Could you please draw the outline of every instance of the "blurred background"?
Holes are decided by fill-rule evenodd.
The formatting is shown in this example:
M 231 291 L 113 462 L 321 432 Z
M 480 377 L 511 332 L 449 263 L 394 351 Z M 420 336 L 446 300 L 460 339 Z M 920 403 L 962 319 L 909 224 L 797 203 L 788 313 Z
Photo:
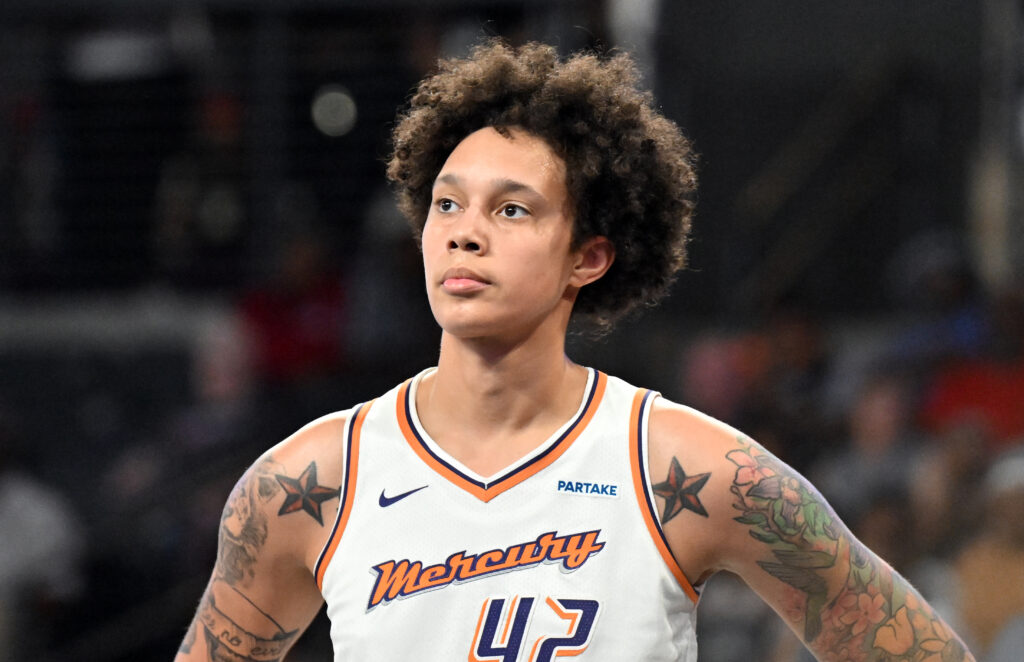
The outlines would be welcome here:
M 232 483 L 262 451 L 316 416 L 368 399 L 434 362 L 439 334 L 424 300 L 418 252 L 384 185 L 387 139 L 396 111 L 440 55 L 461 55 L 482 35 L 551 42 L 564 52 L 586 47 L 627 49 L 635 55 L 663 111 L 683 128 L 700 154 L 700 196 L 690 263 L 667 301 L 596 342 L 573 338 L 570 355 L 735 424 L 810 477 L 860 536 L 910 578 L 971 643 L 980 660 L 1019 660 L 1024 625 L 1024 26 L 1020 0 L 929 0 L 835 3 L 717 0 L 3 0 L 0 9 L 0 658 L 14 660 L 134 661 L 172 659 L 212 567 L 220 511 Z M 729 576 L 717 576 L 704 595 L 700 620 L 702 660 L 804 660 L 775 618 Z M 322 616 L 288 660 L 331 659 Z

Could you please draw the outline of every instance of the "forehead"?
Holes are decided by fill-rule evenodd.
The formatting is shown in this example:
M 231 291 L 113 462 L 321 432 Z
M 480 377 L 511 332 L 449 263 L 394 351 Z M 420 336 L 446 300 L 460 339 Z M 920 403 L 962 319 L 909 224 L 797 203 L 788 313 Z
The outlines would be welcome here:
M 491 127 L 486 127 L 467 136 L 454 149 L 439 172 L 438 177 L 450 174 L 456 175 L 459 179 L 471 182 L 483 182 L 503 180 L 511 180 L 522 183 L 533 188 L 544 195 L 561 199 L 566 196 L 566 170 L 564 162 L 543 139 L 520 129 L 511 128 L 503 133 Z

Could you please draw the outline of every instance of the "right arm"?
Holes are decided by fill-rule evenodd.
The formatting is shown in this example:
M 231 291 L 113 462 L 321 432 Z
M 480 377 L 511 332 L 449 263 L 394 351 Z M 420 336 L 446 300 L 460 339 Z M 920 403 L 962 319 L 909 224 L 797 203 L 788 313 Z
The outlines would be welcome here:
M 663 527 L 671 549 L 685 575 L 700 583 L 720 569 L 737 574 L 777 613 L 818 659 L 851 662 L 973 662 L 975 658 L 944 620 L 902 576 L 854 537 L 811 483 L 760 446 L 729 427 L 671 403 L 659 402 L 650 419 L 650 475 L 665 478 L 654 485 L 655 494 L 664 500 Z
M 333 515 L 337 512 L 341 462 L 332 459 L 342 454 L 330 452 L 341 437 L 344 421 L 335 416 L 314 422 L 270 451 L 248 469 L 232 490 L 221 516 L 217 557 L 213 572 L 192 622 L 175 658 L 175 662 L 216 662 L 222 660 L 250 660 L 254 662 L 279 662 L 318 613 L 323 601 L 312 574 L 321 547 L 326 541 Z

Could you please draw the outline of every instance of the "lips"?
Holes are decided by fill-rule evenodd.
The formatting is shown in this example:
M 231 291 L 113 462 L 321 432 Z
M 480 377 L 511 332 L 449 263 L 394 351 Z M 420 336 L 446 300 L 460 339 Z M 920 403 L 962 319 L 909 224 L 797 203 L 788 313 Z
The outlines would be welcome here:
M 478 290 L 483 288 L 490 284 L 490 281 L 475 271 L 462 267 L 455 267 L 445 271 L 441 278 L 441 282 L 446 291 L 453 293 L 466 293 Z
M 451 268 L 444 272 L 442 278 L 442 282 L 451 279 L 459 279 L 474 280 L 485 284 L 489 284 L 489 281 L 481 275 L 476 272 L 464 267 L 458 267 L 454 268 Z

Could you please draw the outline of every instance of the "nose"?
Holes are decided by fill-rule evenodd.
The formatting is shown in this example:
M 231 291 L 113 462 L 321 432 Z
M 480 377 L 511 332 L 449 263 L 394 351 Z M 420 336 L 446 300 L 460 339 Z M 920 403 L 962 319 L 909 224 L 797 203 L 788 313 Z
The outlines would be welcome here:
M 482 226 L 484 222 L 477 213 L 467 209 L 458 220 L 451 225 L 448 238 L 447 247 L 450 252 L 462 250 L 479 254 L 486 250 L 486 239 L 485 232 Z
M 481 247 L 480 243 L 468 237 L 458 236 L 450 239 L 448 245 L 449 251 L 454 251 L 462 249 L 471 252 L 477 253 L 481 252 Z

